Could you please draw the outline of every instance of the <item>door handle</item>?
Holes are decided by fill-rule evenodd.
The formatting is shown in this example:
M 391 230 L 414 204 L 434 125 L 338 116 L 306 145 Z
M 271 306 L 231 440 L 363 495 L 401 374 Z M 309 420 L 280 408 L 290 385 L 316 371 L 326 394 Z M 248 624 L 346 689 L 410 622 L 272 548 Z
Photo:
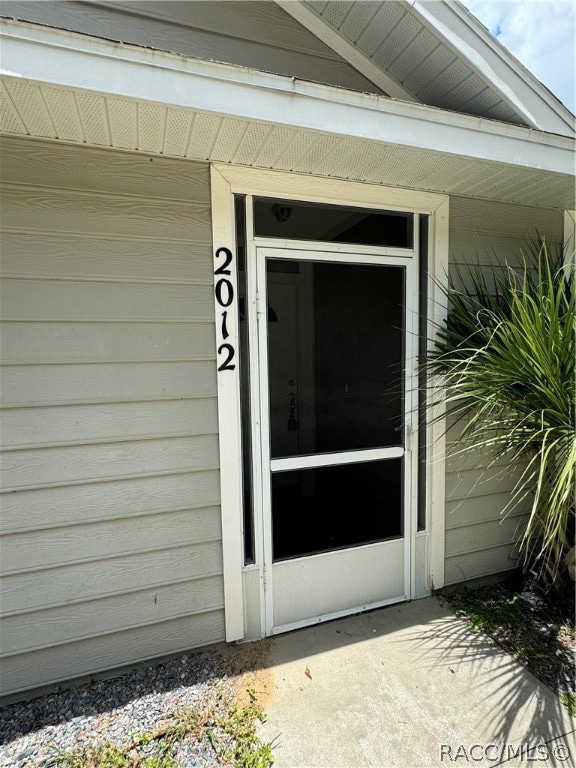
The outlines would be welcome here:
M 409 454 L 412 450 L 413 434 L 412 426 L 409 422 L 406 426 L 406 440 L 405 449 Z
M 289 394 L 289 414 L 287 427 L 288 431 L 297 431 L 299 427 L 295 414 L 296 408 L 296 393 L 292 391 Z

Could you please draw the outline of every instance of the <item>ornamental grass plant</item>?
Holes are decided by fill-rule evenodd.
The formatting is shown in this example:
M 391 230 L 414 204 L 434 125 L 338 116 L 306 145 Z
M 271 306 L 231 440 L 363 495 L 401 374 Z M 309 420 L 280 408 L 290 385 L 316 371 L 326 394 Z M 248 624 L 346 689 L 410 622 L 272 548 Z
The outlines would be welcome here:
M 576 460 L 576 377 L 574 261 L 553 254 L 544 240 L 539 239 L 526 250 L 520 270 L 502 266 L 488 275 L 479 267 L 473 267 L 458 277 L 465 287 L 461 288 L 450 282 L 447 289 L 448 311 L 446 323 L 438 330 L 435 348 L 427 360 L 428 374 L 443 377 L 447 415 L 459 426 L 457 443 L 464 452 L 489 449 L 494 463 L 504 458 L 521 468 L 506 514 L 528 501 L 527 523 L 518 543 L 524 570 L 535 572 L 541 585 L 560 587 L 567 577 L 564 560 L 573 544 Z

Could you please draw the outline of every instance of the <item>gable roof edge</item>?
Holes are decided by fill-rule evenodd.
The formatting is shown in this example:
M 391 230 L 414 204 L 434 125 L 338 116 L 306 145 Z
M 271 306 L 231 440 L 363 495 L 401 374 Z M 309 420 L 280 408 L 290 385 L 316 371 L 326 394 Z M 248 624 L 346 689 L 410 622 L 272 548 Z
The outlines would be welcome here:
M 489 31 L 459 0 L 397 0 L 412 12 L 419 20 L 439 41 L 472 70 L 525 125 L 534 129 L 571 137 L 576 134 L 576 119 L 569 109 L 512 54 Z M 393 77 L 343 34 L 304 0 L 273 0 L 277 5 L 327 45 L 391 98 L 421 104 L 421 100 L 407 89 L 399 79 Z M 349 6 L 355 5 L 353 0 L 349 0 Z M 380 5 L 384 5 L 387 0 L 380 0 Z
M 429 27 L 445 41 L 459 57 L 463 57 L 473 70 L 499 92 L 503 100 L 524 119 L 529 126 L 541 130 L 571 136 L 575 134 L 575 117 L 550 90 L 545 87 L 516 57 L 511 54 L 465 6 L 456 0 L 405 0 Z M 457 46 L 451 38 L 450 32 L 458 36 Z

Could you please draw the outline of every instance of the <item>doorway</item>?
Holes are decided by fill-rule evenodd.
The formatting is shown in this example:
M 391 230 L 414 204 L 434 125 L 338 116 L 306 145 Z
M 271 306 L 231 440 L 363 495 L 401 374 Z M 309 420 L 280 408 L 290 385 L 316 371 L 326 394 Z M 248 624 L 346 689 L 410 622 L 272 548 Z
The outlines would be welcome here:
M 442 291 L 448 265 L 449 199 L 444 195 L 213 163 L 211 168 L 222 538 L 225 629 L 227 641 L 250 640 L 322 620 L 429 594 L 444 583 L 444 419 L 437 386 L 419 393 L 417 359 L 446 317 Z M 392 357 L 386 365 L 397 374 L 384 391 L 377 386 L 384 372 L 371 373 L 357 356 L 347 371 L 329 367 L 330 361 L 344 365 L 351 350 L 384 361 L 383 346 L 376 346 L 387 328 L 394 337 L 400 327 L 403 347 L 401 371 Z M 355 317 L 355 339 L 344 353 L 321 355 L 321 345 L 333 350 L 335 339 L 321 334 L 322 302 L 330 307 L 333 336 L 342 336 L 334 324 L 348 311 Z M 346 304 L 344 284 L 368 297 L 371 292 L 354 288 L 354 280 L 378 287 L 383 297 Z M 361 409 L 379 403 L 386 392 L 388 412 L 380 410 L 384 426 L 361 416 Z M 394 291 L 404 299 L 396 318 L 376 314 L 379 304 L 392 303 Z M 377 266 L 381 273 L 356 273 L 351 267 Z M 397 338 L 385 351 L 398 350 Z M 326 390 L 326 381 L 334 383 L 334 393 Z M 330 263 L 341 271 L 323 270 Z
M 256 268 L 258 371 L 256 383 L 260 405 L 260 487 L 253 490 L 260 495 L 260 525 L 264 565 L 266 634 L 273 634 L 343 614 L 405 599 L 409 596 L 409 541 L 416 476 L 411 446 L 415 408 L 413 396 L 417 307 L 414 300 L 413 258 L 351 249 L 331 251 L 325 244 L 298 244 L 298 248 L 255 245 Z

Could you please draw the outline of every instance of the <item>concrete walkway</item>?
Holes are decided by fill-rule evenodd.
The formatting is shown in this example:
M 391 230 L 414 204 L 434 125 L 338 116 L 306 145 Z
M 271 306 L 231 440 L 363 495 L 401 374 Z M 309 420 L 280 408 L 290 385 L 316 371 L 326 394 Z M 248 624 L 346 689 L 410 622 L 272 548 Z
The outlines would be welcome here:
M 275 742 L 275 768 L 346 767 L 426 768 L 444 765 L 576 766 L 575 720 L 569 716 L 554 694 L 492 643 L 469 629 L 434 597 L 304 629 L 268 640 L 260 665 L 269 691 L 263 702 L 268 719 L 261 729 L 262 739 Z

